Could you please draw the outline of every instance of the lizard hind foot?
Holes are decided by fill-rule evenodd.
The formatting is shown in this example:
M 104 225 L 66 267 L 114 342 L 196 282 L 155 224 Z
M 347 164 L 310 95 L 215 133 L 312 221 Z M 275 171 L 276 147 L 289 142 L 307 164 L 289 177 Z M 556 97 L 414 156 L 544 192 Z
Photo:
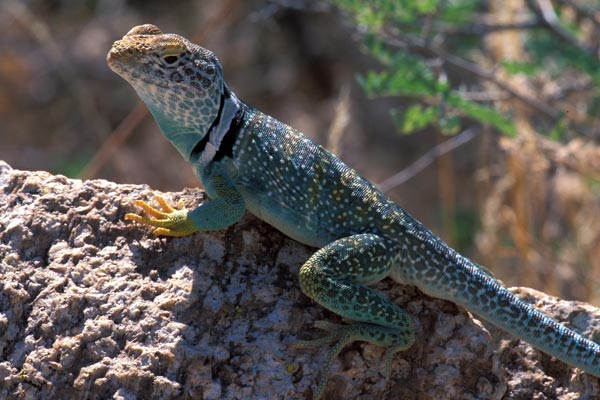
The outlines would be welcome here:
M 321 398 L 327 384 L 330 370 L 334 360 L 345 346 L 355 341 L 364 341 L 378 345 L 386 348 L 385 367 L 386 377 L 389 385 L 391 374 L 393 356 L 397 351 L 405 350 L 411 346 L 412 341 L 407 339 L 406 334 L 397 329 L 368 323 L 356 323 L 348 325 L 335 324 L 327 321 L 317 321 L 314 326 L 331 333 L 321 338 L 310 340 L 300 340 L 293 343 L 292 346 L 298 348 L 320 347 L 330 345 L 326 359 L 325 366 L 321 372 L 322 377 L 320 382 L 314 395 L 315 400 Z

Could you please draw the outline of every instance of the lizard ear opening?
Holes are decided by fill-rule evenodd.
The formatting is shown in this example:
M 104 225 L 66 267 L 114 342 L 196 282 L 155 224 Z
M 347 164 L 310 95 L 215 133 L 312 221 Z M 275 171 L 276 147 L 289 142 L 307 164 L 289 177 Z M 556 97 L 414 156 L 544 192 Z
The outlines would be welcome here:
M 162 34 L 162 32 L 157 26 L 150 24 L 143 24 L 145 25 L 140 25 L 133 28 L 124 36 L 137 35 L 158 35 Z

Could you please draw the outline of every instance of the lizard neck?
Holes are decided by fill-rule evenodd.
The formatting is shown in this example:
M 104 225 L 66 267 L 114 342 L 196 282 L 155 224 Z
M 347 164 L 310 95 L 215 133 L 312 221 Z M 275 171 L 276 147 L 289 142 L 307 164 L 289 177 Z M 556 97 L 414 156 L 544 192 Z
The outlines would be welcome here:
M 229 142 L 225 140 L 235 120 L 240 120 L 240 115 L 247 106 L 241 102 L 233 92 L 224 84 L 215 108 L 210 112 L 210 119 L 203 118 L 200 124 L 188 124 L 185 118 L 175 118 L 162 107 L 151 102 L 147 102 L 150 110 L 164 135 L 171 141 L 186 161 L 198 160 L 205 164 L 209 162 L 223 150 L 223 146 L 228 145 Z
M 217 161 L 225 155 L 231 156 L 232 148 L 237 138 L 240 128 L 240 124 L 247 108 L 225 84 L 224 88 L 220 101 L 219 111 L 207 133 L 201 140 L 196 143 L 190 154 L 190 159 L 198 162 L 202 165 L 206 165 L 212 161 Z

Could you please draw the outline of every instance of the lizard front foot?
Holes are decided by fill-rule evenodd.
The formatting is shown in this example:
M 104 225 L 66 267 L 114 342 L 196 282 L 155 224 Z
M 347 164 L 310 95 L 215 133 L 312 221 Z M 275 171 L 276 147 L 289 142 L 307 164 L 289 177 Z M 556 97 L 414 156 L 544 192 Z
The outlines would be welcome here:
M 160 208 L 156 208 L 144 201 L 140 200 L 136 200 L 134 204 L 151 217 L 146 217 L 133 213 L 127 213 L 124 219 L 138 222 L 147 225 L 157 228 L 152 232 L 156 235 L 171 236 L 177 237 L 186 236 L 198 231 L 198 229 L 192 220 L 188 216 L 188 210 L 182 207 L 176 209 L 170 206 L 162 196 L 156 194 L 155 198 L 158 203 Z

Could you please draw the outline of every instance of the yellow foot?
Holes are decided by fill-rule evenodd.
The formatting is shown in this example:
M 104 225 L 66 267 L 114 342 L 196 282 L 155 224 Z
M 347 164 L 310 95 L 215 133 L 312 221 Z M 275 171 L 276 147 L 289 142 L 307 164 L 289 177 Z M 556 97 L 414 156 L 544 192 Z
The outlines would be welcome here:
M 198 231 L 193 221 L 188 218 L 188 210 L 180 206 L 180 209 L 176 209 L 170 206 L 162 196 L 156 195 L 155 198 L 159 204 L 160 208 L 155 208 L 144 201 L 136 200 L 135 205 L 143 210 L 150 218 L 133 213 L 127 213 L 124 219 L 138 222 L 147 225 L 157 228 L 152 232 L 156 235 L 173 236 L 186 236 Z

